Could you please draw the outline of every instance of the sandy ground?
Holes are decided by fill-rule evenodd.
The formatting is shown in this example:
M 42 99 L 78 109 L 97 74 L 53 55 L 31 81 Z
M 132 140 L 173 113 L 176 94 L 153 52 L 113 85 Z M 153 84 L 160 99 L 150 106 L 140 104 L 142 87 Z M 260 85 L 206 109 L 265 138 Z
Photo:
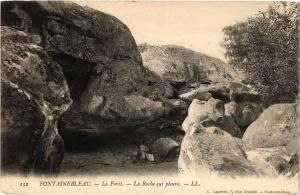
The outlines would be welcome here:
M 158 173 L 164 175 L 172 176 L 177 174 L 177 159 L 173 159 L 166 162 L 157 163 L 146 161 L 141 161 L 137 160 L 134 156 L 134 152 L 138 150 L 139 145 L 130 143 L 123 142 L 119 140 L 114 141 L 109 143 L 103 144 L 86 145 L 82 147 L 70 151 L 66 151 L 63 161 L 61 165 L 61 170 L 60 175 L 114 175 L 112 176 L 120 175 L 133 175 L 137 174 L 142 175 L 154 175 Z

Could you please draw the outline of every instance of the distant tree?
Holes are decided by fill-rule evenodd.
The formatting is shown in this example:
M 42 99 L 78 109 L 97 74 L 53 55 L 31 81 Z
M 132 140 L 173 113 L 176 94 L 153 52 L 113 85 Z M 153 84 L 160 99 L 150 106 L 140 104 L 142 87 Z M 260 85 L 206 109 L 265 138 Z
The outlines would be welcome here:
M 143 53 L 143 52 L 151 45 L 145 42 L 142 43 L 138 45 L 139 52 Z
M 248 77 L 247 82 L 255 86 L 256 90 L 262 94 L 267 104 L 290 102 L 294 102 L 297 97 L 299 89 L 299 64 L 298 60 L 299 50 L 299 4 L 295 3 L 277 2 L 270 6 L 267 10 L 259 12 L 257 15 L 248 18 L 245 22 L 241 22 L 223 29 L 225 35 L 223 45 L 226 50 L 225 55 L 231 65 L 238 67 L 244 70 Z

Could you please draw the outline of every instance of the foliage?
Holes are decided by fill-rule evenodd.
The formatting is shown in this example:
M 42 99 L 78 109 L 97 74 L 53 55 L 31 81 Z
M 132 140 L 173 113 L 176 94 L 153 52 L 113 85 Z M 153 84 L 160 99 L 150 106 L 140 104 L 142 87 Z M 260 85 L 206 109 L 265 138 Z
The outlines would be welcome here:
M 231 65 L 238 67 L 244 70 L 248 77 L 248 82 L 253 85 L 264 97 L 267 104 L 287 102 L 294 102 L 297 97 L 298 91 L 299 76 L 298 65 L 299 43 L 299 4 L 295 3 L 276 2 L 266 10 L 261 12 L 256 15 L 247 19 L 245 22 L 241 22 L 223 29 L 225 35 L 223 45 L 226 49 L 225 55 Z
M 151 44 L 149 44 L 145 42 L 144 42 L 140 44 L 139 43 L 138 48 L 140 53 L 141 53 L 145 52 L 150 45 Z

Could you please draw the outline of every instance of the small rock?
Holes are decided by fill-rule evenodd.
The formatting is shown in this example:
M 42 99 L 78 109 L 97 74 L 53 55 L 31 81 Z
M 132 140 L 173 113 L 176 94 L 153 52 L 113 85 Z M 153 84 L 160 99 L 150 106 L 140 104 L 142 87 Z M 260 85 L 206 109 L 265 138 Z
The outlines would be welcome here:
M 228 116 L 234 117 L 236 113 L 237 105 L 238 104 L 234 101 L 230 101 L 232 102 L 227 103 L 224 105 L 225 109 L 225 115 Z
M 143 152 L 148 152 L 149 150 L 149 148 L 148 147 L 144 145 L 140 145 L 139 148 L 140 151 Z
M 145 160 L 146 158 L 145 152 L 141 151 L 139 151 L 138 155 L 138 159 L 141 160 Z
M 132 156 L 136 156 L 134 157 L 138 156 L 138 151 L 133 151 L 132 154 Z
M 149 153 L 145 153 L 146 159 L 151 162 L 155 161 L 154 160 L 154 155 Z
M 179 148 L 179 144 L 177 142 L 170 138 L 159 138 L 151 145 L 150 150 L 155 156 L 156 159 L 156 157 L 161 160 L 163 160 L 172 157 L 176 156 L 179 152 L 179 150 L 176 150 Z

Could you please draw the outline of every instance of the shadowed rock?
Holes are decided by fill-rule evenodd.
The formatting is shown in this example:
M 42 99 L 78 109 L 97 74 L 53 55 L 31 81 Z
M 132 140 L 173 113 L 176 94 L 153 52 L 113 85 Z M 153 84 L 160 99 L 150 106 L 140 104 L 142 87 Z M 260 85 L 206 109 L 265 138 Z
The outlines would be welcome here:
M 262 112 L 262 107 L 259 103 L 253 102 L 241 102 L 237 103 L 234 101 L 232 101 L 226 104 L 225 105 L 225 115 L 230 116 L 232 117 L 238 126 L 244 127 L 249 125 L 259 117 Z
M 160 138 L 156 140 L 155 140 L 153 144 L 150 146 L 150 150 L 154 155 L 156 161 L 159 161 L 164 160 L 168 158 L 175 157 L 179 154 L 179 145 L 177 142 L 170 138 Z
M 115 17 L 87 7 L 82 7 L 72 2 L 52 1 L 37 2 L 5 2 L 1 5 L 2 9 L 2 25 L 6 25 L 26 31 L 33 32 L 41 36 L 41 42 L 39 45 L 61 66 L 69 86 L 71 97 L 74 101 L 73 109 L 64 114 L 59 124 L 64 135 L 75 133 L 79 131 L 83 134 L 95 133 L 99 130 L 99 135 L 110 134 L 111 126 L 117 127 L 121 126 L 126 127 L 145 123 L 157 119 L 163 115 L 164 111 L 164 106 L 160 99 L 165 93 L 165 88 L 159 78 L 152 72 L 143 67 L 142 59 L 134 39 L 128 27 Z M 78 117 L 83 115 L 96 122 L 95 117 L 99 119 L 99 124 L 95 125 L 96 127 L 89 132 L 90 126 L 83 122 L 79 129 Z M 31 25 L 23 26 L 25 21 L 30 21 Z M 75 112 L 77 117 L 73 118 Z
M 255 102 L 260 101 L 260 99 L 259 95 L 255 94 L 252 93 L 248 87 L 241 83 L 237 82 L 220 82 L 222 83 L 208 84 L 202 84 L 200 83 L 196 85 L 194 89 L 188 89 L 183 90 L 179 96 L 179 98 L 180 98 L 187 101 L 191 101 L 194 99 L 204 100 L 208 100 L 211 97 L 222 100 L 225 102 L 232 100 L 238 101 L 238 102 L 250 100 Z
M 67 110 L 72 101 L 71 101 L 68 87 L 60 66 L 51 59 L 38 45 L 41 40 L 39 36 L 24 32 L 8 27 L 1 27 L 1 65 L 2 69 L 1 76 L 1 82 L 2 90 L 1 96 L 2 100 L 1 107 L 1 167 L 4 172 L 29 173 L 29 172 L 40 173 L 57 173 L 63 157 L 64 149 L 63 141 L 58 133 L 57 126 L 57 119 L 63 112 Z
M 207 101 L 202 101 L 195 99 L 193 101 L 190 105 L 188 110 L 188 114 L 184 121 L 182 125 L 182 129 L 187 133 L 188 132 L 190 128 L 197 127 L 211 127 L 213 126 L 218 127 L 226 131 L 232 135 L 233 136 L 238 137 L 242 136 L 239 128 L 230 116 L 225 116 L 224 113 L 224 103 L 220 100 L 214 99 L 212 98 Z

